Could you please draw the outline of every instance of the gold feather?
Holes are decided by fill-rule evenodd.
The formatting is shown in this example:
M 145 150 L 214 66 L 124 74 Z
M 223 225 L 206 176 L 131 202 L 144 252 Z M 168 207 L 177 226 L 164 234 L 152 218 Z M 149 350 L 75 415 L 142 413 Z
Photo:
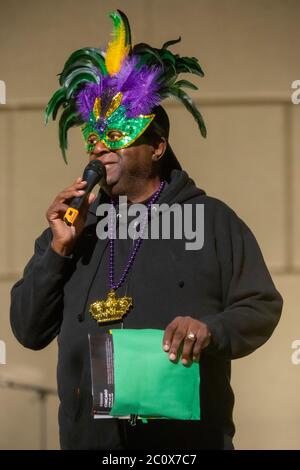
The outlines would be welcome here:
M 93 113 L 95 117 L 96 121 L 98 121 L 100 117 L 101 113 L 101 98 L 97 97 L 95 100 L 93 108 Z
M 112 99 L 109 107 L 107 111 L 106 110 L 105 118 L 108 119 L 111 115 L 119 106 L 122 100 L 123 94 L 120 92 L 118 92 Z
M 117 74 L 120 70 L 123 62 L 125 58 L 128 54 L 130 49 L 130 44 L 126 44 L 127 42 L 127 37 L 125 24 L 121 16 L 117 10 L 110 15 L 113 20 L 114 26 L 112 34 L 114 38 L 109 43 L 106 51 L 105 62 L 106 68 L 110 76 Z

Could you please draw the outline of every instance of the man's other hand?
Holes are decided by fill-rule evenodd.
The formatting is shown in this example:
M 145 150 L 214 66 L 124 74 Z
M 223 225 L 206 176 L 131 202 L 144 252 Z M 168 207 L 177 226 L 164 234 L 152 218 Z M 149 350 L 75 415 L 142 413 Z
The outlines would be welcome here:
M 206 324 L 189 316 L 184 317 L 182 316 L 177 317 L 166 327 L 163 339 L 163 348 L 165 352 L 168 352 L 169 358 L 172 362 L 176 362 L 181 355 L 181 360 L 184 365 L 189 365 L 193 362 L 199 362 L 201 350 L 208 346 L 210 342 L 211 334 Z

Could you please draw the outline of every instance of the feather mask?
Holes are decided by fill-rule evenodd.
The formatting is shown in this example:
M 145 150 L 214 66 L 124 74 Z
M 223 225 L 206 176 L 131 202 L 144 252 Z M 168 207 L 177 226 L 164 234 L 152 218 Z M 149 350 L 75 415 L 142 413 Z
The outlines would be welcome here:
M 152 110 L 168 97 L 176 97 L 194 117 L 202 135 L 206 137 L 206 128 L 201 114 L 190 97 L 182 88 L 198 89 L 194 84 L 186 80 L 177 80 L 180 73 L 190 73 L 203 77 L 204 75 L 197 59 L 193 57 L 181 57 L 177 54 L 173 54 L 168 48 L 181 40 L 179 39 L 166 42 L 159 50 L 141 42 L 132 48 L 130 27 L 126 15 L 118 9 L 110 14 L 114 26 L 111 40 L 106 51 L 95 48 L 86 48 L 75 51 L 66 62 L 59 78 L 60 88 L 54 93 L 45 110 L 46 124 L 51 117 L 55 121 L 58 111 L 62 108 L 59 124 L 59 140 L 63 158 L 67 163 L 66 154 L 68 145 L 67 136 L 68 130 L 74 126 L 81 126 L 88 151 L 93 151 L 93 145 L 89 143 L 91 135 L 102 141 L 109 149 L 114 150 L 132 145 L 147 128 L 155 117 Z

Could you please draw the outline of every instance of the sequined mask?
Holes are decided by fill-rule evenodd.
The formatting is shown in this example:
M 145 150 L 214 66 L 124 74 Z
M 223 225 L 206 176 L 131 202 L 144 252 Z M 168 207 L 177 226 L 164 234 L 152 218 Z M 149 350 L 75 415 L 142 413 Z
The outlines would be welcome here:
M 140 115 L 134 118 L 127 118 L 125 107 L 121 105 L 122 97 L 122 93 L 118 92 L 112 99 L 107 111 L 102 112 L 101 102 L 101 98 L 96 98 L 89 120 L 82 128 L 83 137 L 86 143 L 86 148 L 88 153 L 93 152 L 96 142 L 101 141 L 109 150 L 116 150 L 130 146 L 142 135 L 154 118 L 156 114 Z

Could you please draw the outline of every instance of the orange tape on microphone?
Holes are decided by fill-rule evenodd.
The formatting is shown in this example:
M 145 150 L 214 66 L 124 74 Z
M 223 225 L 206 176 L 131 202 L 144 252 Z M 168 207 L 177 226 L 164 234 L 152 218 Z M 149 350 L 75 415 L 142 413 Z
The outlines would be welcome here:
M 72 226 L 74 223 L 79 213 L 79 211 L 78 210 L 71 207 L 69 207 L 66 212 L 63 219 L 67 225 Z

